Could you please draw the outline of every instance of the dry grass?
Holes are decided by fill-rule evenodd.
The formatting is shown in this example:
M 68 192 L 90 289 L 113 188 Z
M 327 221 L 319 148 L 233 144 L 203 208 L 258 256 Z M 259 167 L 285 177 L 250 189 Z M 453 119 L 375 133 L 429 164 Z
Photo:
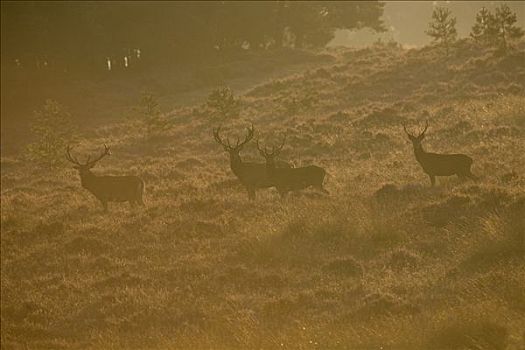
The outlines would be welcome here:
M 107 216 L 93 197 L 80 187 L 77 173 L 67 166 L 58 170 L 41 169 L 16 157 L 2 158 L 1 315 L 2 348 L 67 349 L 312 349 L 522 349 L 525 345 L 525 263 L 525 155 L 522 148 L 525 135 L 524 51 L 499 59 L 462 43 L 447 61 L 433 48 L 407 51 L 391 47 L 331 52 L 334 63 L 255 87 L 242 97 L 243 113 L 224 130 L 234 135 L 253 120 L 262 138 L 272 143 L 287 131 L 288 141 L 281 155 L 299 165 L 316 164 L 327 168 L 329 197 L 307 190 L 280 201 L 275 190 L 259 191 L 256 202 L 251 202 L 230 171 L 225 153 L 213 140 L 207 119 L 200 107 L 172 110 L 173 127 L 162 135 L 146 141 L 131 123 L 113 124 L 87 133 L 77 152 L 96 152 L 103 142 L 112 144 L 113 155 L 98 164 L 95 173 L 136 174 L 147 180 L 146 209 L 130 209 L 127 205 L 113 204 Z M 441 178 L 434 189 L 416 162 L 399 124 L 405 121 L 414 126 L 426 119 L 431 120 L 425 147 L 435 152 L 463 152 L 474 158 L 473 172 L 481 177 L 477 183 Z M 259 159 L 253 143 L 241 155 L 246 159 Z

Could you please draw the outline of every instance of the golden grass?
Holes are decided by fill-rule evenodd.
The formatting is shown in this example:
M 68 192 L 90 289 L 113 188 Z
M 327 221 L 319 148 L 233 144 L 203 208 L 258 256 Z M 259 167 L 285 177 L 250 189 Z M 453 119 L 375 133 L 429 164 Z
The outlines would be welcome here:
M 200 107 L 173 110 L 174 126 L 162 135 L 144 140 L 136 122 L 123 122 L 88 132 L 76 149 L 78 153 L 96 152 L 104 142 L 111 143 L 113 154 L 94 168 L 97 173 L 140 175 L 146 180 L 146 209 L 131 209 L 127 204 L 110 204 L 110 214 L 104 215 L 95 199 L 81 187 L 76 172 L 68 166 L 57 170 L 42 169 L 17 157 L 2 158 L 1 315 L 2 348 L 67 349 L 311 349 L 521 349 L 525 344 L 525 292 L 525 237 L 525 185 L 524 60 L 494 57 L 460 46 L 449 62 L 431 48 L 407 51 L 390 47 L 332 52 L 333 64 L 258 86 L 242 97 L 243 111 L 239 119 L 228 121 L 225 133 L 240 134 L 251 120 L 265 142 L 276 142 L 285 131 L 289 138 L 281 156 L 300 165 L 315 164 L 327 168 L 329 197 L 306 190 L 280 201 L 275 189 L 258 191 L 256 202 L 248 202 L 246 192 L 233 178 L 226 155 L 211 137 L 212 128 Z M 466 153 L 474 159 L 473 172 L 481 177 L 477 183 L 442 177 L 434 189 L 417 163 L 400 125 L 403 121 L 414 127 L 428 118 L 431 124 L 424 145 L 428 151 Z M 242 153 L 243 159 L 261 160 L 252 143 Z

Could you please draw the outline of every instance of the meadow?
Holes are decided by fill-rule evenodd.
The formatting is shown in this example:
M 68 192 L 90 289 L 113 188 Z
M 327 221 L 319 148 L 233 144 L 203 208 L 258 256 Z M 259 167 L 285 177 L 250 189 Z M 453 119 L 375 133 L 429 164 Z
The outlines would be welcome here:
M 407 50 L 387 43 L 360 49 L 334 49 L 317 54 L 303 69 L 255 83 L 240 94 L 241 114 L 224 122 L 212 119 L 203 97 L 193 105 L 175 107 L 164 115 L 172 121 L 168 130 L 144 138 L 142 121 L 123 119 L 84 130 L 73 152 L 82 157 L 100 152 L 106 142 L 114 152 L 94 167 L 95 174 L 138 175 L 146 181 L 145 208 L 113 203 L 105 215 L 99 202 L 80 186 L 79 175 L 66 161 L 60 168 L 48 168 L 26 161 L 21 154 L 1 155 L 1 344 L 4 349 L 518 349 L 525 348 L 525 48 L 524 44 L 504 57 L 466 41 L 460 41 L 446 58 L 438 46 Z M 286 132 L 288 138 L 280 157 L 299 166 L 314 164 L 327 169 L 326 195 L 312 190 L 299 191 L 281 201 L 275 189 L 259 190 L 253 202 L 230 170 L 227 153 L 213 140 L 212 129 L 220 123 L 230 139 L 243 136 L 252 122 L 258 137 L 268 145 L 277 144 Z M 434 153 L 465 153 L 474 159 L 473 170 L 479 181 L 439 178 L 433 188 L 414 156 L 412 146 L 402 129 L 403 122 L 415 132 L 428 120 L 430 125 L 423 146 Z M 242 160 L 263 161 L 252 141 L 241 151 Z M 280 62 L 274 56 L 266 64 Z

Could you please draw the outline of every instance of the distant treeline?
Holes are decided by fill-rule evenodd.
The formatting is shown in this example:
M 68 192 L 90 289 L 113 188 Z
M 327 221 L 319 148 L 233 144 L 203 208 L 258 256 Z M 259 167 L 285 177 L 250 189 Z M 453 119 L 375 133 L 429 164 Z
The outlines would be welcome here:
M 22 61 L 41 59 L 50 61 L 83 64 L 104 61 L 106 57 L 122 57 L 137 47 L 152 56 L 178 59 L 204 57 L 212 51 L 258 50 L 286 46 L 303 48 L 324 46 L 334 37 L 335 29 L 354 29 L 368 27 L 377 31 L 384 31 L 382 22 L 383 4 L 377 1 L 316 1 L 312 2 L 276 1 L 136 2 L 49 2 L 32 1 L 28 2 L 1 2 L 1 19 L 2 59 L 11 62 L 17 59 Z

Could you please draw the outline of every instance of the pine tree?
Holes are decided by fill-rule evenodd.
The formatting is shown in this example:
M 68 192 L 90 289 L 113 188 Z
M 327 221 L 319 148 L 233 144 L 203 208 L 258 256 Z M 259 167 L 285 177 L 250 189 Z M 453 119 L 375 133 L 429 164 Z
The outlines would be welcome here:
M 206 104 L 212 111 L 212 118 L 219 122 L 223 122 L 229 119 L 234 118 L 238 116 L 240 111 L 240 103 L 239 99 L 235 97 L 233 91 L 228 87 L 224 87 L 213 90 L 208 97 Z
M 429 29 L 425 33 L 433 38 L 433 41 L 438 42 L 443 45 L 446 51 L 446 55 L 448 56 L 450 44 L 454 42 L 457 36 L 457 32 L 455 26 L 456 22 L 456 18 L 452 17 L 452 13 L 449 9 L 441 7 L 436 7 L 433 12 L 432 16 L 433 22 L 429 23 Z
M 471 37 L 476 41 L 480 43 L 489 44 L 493 43 L 495 40 L 497 32 L 497 28 L 495 18 L 493 14 L 486 8 L 482 7 L 476 16 L 475 23 L 470 34 Z
M 506 53 L 509 47 L 509 42 L 519 39 L 524 35 L 524 31 L 521 28 L 514 25 L 517 20 L 516 16 L 506 4 L 503 4 L 497 8 L 494 15 L 484 7 L 480 10 L 476 16 L 476 21 L 473 27 L 470 36 L 475 40 L 484 44 L 497 46 L 502 52 Z
M 517 21 L 516 14 L 512 12 L 510 8 L 506 4 L 502 4 L 500 7 L 496 8 L 495 19 L 497 25 L 498 31 L 498 44 L 500 49 L 505 53 L 508 49 L 509 45 L 509 41 L 515 40 L 521 38 L 524 34 L 523 29 L 514 25 Z

